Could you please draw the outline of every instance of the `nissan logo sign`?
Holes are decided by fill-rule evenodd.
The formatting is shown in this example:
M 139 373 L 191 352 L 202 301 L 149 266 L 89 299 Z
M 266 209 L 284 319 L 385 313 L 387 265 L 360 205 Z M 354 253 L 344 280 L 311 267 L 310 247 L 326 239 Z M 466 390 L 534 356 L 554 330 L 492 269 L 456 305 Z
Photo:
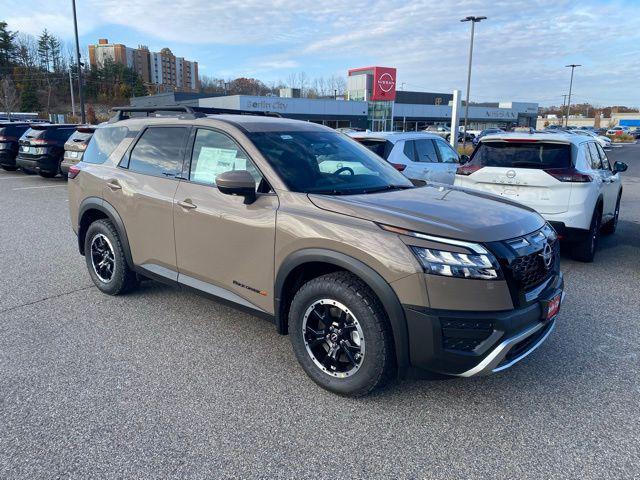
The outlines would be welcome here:
M 391 91 L 394 87 L 395 83 L 391 74 L 387 73 L 383 73 L 378 79 L 378 86 L 382 92 L 387 93 Z

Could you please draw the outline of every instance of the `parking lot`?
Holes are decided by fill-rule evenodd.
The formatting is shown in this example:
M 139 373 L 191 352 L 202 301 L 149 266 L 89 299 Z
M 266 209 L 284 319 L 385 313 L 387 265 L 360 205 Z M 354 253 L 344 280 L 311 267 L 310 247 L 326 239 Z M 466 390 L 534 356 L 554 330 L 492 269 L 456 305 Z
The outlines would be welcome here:
M 539 349 L 514 368 L 490 377 L 467 379 L 405 380 L 363 399 L 346 399 L 322 390 L 305 375 L 293 356 L 288 337 L 279 336 L 272 324 L 187 292 L 147 281 L 134 295 L 107 297 L 93 286 L 69 223 L 66 181 L 0 171 L 0 428 L 0 478 L 73 478 L 96 477 L 131 478 L 231 478 L 254 477 L 373 478 L 631 478 L 640 475 L 640 232 L 640 143 L 612 149 L 610 159 L 628 162 L 618 233 L 603 238 L 594 264 L 582 264 L 563 256 L 567 297 L 555 332 Z

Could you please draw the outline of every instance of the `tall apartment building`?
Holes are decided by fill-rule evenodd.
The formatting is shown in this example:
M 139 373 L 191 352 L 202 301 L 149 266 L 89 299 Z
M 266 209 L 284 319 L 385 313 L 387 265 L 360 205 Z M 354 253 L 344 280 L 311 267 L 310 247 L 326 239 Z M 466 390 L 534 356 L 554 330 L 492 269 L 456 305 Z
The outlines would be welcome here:
M 195 92 L 199 90 L 198 63 L 194 61 L 188 61 L 181 57 L 176 57 L 169 48 L 164 48 L 159 52 L 150 52 L 148 47 L 141 45 L 137 48 L 131 48 L 121 44 L 109 44 L 108 39 L 99 39 L 98 44 L 89 46 L 89 57 L 90 65 L 100 68 L 109 60 L 133 69 L 139 74 L 152 93 L 158 93 L 175 91 L 188 92 Z

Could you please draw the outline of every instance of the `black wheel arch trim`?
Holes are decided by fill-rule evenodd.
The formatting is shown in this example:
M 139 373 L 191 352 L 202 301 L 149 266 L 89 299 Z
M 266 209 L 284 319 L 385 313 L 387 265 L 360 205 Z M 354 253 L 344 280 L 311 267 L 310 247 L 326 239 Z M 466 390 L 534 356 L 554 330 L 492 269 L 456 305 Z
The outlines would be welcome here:
M 334 265 L 352 273 L 364 281 L 379 298 L 389 319 L 393 335 L 397 364 L 399 368 L 409 367 L 409 350 L 407 326 L 404 310 L 395 292 L 386 280 L 376 271 L 361 261 L 342 253 L 326 249 L 310 248 L 296 251 L 290 254 L 282 263 L 277 273 L 274 289 L 275 293 L 274 305 L 275 321 L 279 333 L 287 334 L 287 320 L 284 314 L 285 305 L 282 300 L 285 283 L 290 273 L 297 267 L 306 263 L 320 262 Z
M 78 245 L 80 253 L 84 256 L 84 236 L 80 227 L 82 219 L 85 213 L 90 210 L 96 210 L 102 212 L 112 222 L 116 229 L 120 238 L 128 266 L 133 269 L 135 268 L 132 257 L 125 227 L 122 219 L 115 208 L 109 202 L 97 197 L 88 197 L 81 202 L 78 214 Z

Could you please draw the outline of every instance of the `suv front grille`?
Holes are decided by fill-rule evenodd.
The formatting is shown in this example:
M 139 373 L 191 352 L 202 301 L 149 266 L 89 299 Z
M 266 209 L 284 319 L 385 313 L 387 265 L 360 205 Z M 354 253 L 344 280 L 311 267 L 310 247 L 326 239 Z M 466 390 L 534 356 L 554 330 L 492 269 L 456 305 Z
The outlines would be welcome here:
M 510 267 L 513 277 L 520 288 L 526 290 L 537 285 L 547 278 L 552 273 L 558 254 L 558 242 L 557 240 L 550 244 L 553 257 L 550 269 L 546 267 L 542 255 L 542 250 L 523 256 L 517 258 L 511 262 Z

